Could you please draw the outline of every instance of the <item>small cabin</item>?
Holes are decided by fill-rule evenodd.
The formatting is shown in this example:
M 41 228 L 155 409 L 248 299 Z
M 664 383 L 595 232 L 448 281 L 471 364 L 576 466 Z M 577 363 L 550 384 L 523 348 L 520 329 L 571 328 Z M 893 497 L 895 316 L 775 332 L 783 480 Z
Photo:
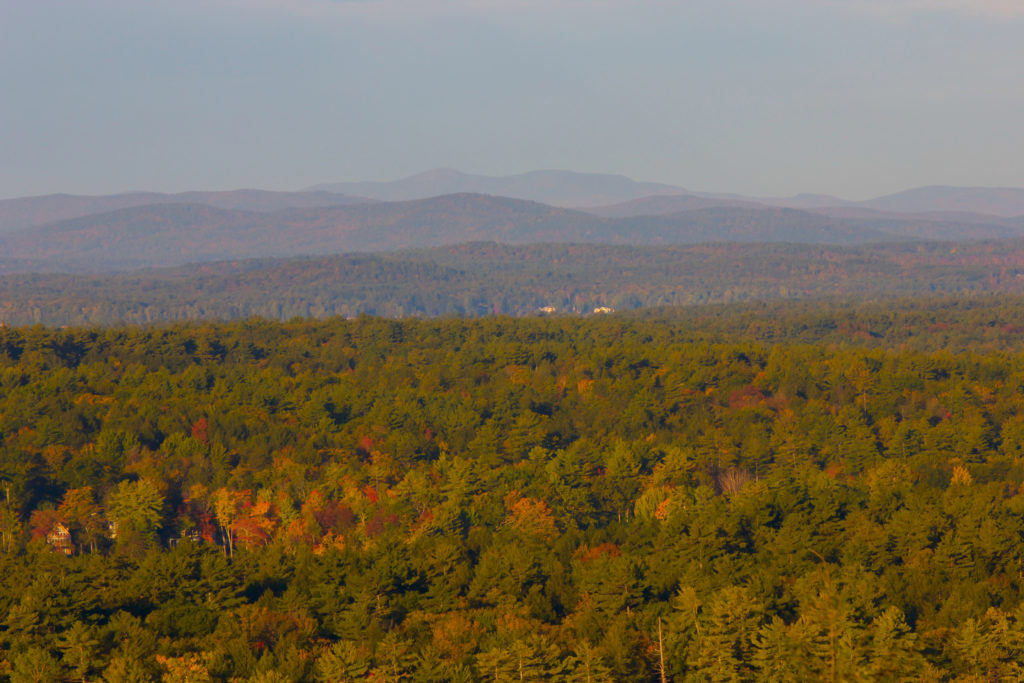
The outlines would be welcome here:
M 54 551 L 70 556 L 74 553 L 74 547 L 70 531 L 64 524 L 57 522 L 47 534 L 46 538 L 47 542 Z

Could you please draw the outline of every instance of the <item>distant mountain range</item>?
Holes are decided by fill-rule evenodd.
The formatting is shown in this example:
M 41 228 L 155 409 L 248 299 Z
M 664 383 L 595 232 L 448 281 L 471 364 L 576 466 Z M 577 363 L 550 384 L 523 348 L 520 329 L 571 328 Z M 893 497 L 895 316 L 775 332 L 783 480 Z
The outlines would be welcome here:
M 1007 217 L 1021 216 L 1024 212 L 1024 188 L 975 188 L 940 186 L 929 186 L 906 191 L 855 204 L 863 207 L 890 211 L 907 212 L 958 212 L 986 214 Z
M 477 193 L 529 200 L 561 207 L 591 209 L 598 206 L 603 214 L 612 205 L 649 197 L 659 200 L 674 194 L 680 202 L 689 202 L 688 206 L 657 212 L 668 213 L 691 208 L 707 208 L 712 206 L 763 205 L 812 210 L 839 207 L 854 207 L 904 213 L 959 212 L 1011 217 L 1024 215 L 1024 188 L 1001 188 L 934 186 L 917 188 L 865 201 L 851 201 L 827 195 L 801 194 L 791 197 L 759 197 L 694 191 L 670 184 L 638 182 L 624 176 L 548 170 L 505 176 L 491 176 L 468 174 L 449 169 L 436 169 L 394 181 L 338 183 L 313 186 L 310 191 L 325 191 L 386 201 L 402 201 L 458 193 Z
M 654 245 L 743 242 L 778 242 L 837 245 L 925 240 L 970 241 L 1024 237 L 1024 191 L 1010 188 L 922 188 L 863 202 L 850 202 L 817 194 L 778 199 L 690 192 L 668 185 L 638 182 L 619 176 L 543 171 L 503 177 L 476 176 L 440 169 L 390 183 L 352 183 L 320 187 L 300 192 L 235 191 L 231 192 L 137 193 L 98 197 L 55 195 L 0 201 L 0 272 L 120 270 L 235 259 L 387 251 L 485 241 L 508 244 L 551 243 Z M 589 206 L 584 211 L 554 204 Z
M 373 201 L 363 197 L 353 197 L 327 191 L 276 192 L 260 190 L 236 190 L 232 191 L 189 192 L 170 194 L 151 192 L 139 192 L 102 196 L 82 196 L 59 194 L 0 200 L 0 235 L 23 228 L 113 211 L 120 209 L 159 204 L 200 204 L 217 208 L 264 212 L 276 211 L 288 208 L 303 208 L 324 207 Z
M 556 242 L 651 245 L 686 244 L 709 242 L 786 242 L 843 244 L 899 240 L 898 236 L 859 223 L 792 209 L 728 207 L 706 208 L 666 215 L 608 218 L 521 200 L 471 194 L 456 194 L 415 201 L 348 205 L 309 209 L 289 209 L 268 213 L 221 209 L 197 204 L 160 204 L 129 208 L 20 230 L 0 237 L 0 253 L 33 269 L 88 271 L 175 265 L 225 259 L 382 251 L 492 240 L 508 244 Z
M 313 186 L 308 190 L 361 196 L 386 201 L 399 201 L 428 198 L 442 195 L 464 193 L 485 194 L 534 201 L 560 207 L 584 207 L 614 203 L 652 195 L 679 194 L 686 190 L 667 184 L 638 182 L 624 176 L 601 174 L 592 174 L 553 170 L 542 170 L 508 176 L 488 176 L 468 174 L 450 169 L 435 169 L 396 181 L 339 183 Z

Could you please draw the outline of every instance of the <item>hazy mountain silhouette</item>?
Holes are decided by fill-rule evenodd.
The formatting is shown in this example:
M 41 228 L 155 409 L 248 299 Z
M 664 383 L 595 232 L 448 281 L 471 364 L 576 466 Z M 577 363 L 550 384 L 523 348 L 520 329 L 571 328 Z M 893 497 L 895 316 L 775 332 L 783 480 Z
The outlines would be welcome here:
M 929 186 L 909 190 L 859 203 L 859 205 L 878 209 L 903 212 L 925 212 L 934 211 L 980 213 L 1006 217 L 1014 217 L 1024 215 L 1024 188 L 995 188 L 973 187 Z
M 843 205 L 802 209 L 799 211 L 835 219 L 839 222 L 831 227 L 837 231 L 831 239 L 814 236 L 798 238 L 792 233 L 789 241 L 845 243 L 879 239 L 971 240 L 1016 238 L 1024 234 L 1024 216 L 1009 218 L 988 214 L 938 211 L 919 213 L 880 210 L 856 205 Z M 606 217 L 625 218 L 674 215 L 682 212 L 708 208 L 781 209 L 790 207 L 772 206 L 733 199 L 711 198 L 689 195 L 653 196 L 585 210 L 589 213 Z M 854 238 L 846 238 L 841 231 L 857 227 L 861 230 Z M 771 240 L 771 232 L 765 232 L 764 239 Z M 795 220 L 799 214 L 784 214 Z
M 851 201 L 828 195 L 812 194 L 801 194 L 790 197 L 749 197 L 733 194 L 693 193 L 703 197 L 728 200 L 751 201 L 759 204 L 811 210 L 838 208 L 860 208 L 901 213 L 950 213 L 979 214 L 1002 217 L 1015 217 L 1024 215 L 1024 188 L 1006 188 L 927 186 L 908 190 L 863 201 Z
M 101 196 L 84 196 L 59 194 L 0 200 L 0 235 L 23 228 L 133 207 L 157 204 L 200 204 L 223 209 L 236 209 L 252 211 L 274 211 L 288 208 L 321 207 L 368 202 L 373 200 L 324 191 L 278 192 L 258 190 L 233 190 L 235 191 L 188 192 L 173 194 L 150 192 L 138 192 Z
M 603 205 L 652 195 L 684 193 L 682 188 L 666 184 L 638 182 L 624 176 L 553 170 L 540 170 L 511 176 L 489 176 L 469 174 L 450 169 L 436 169 L 395 181 L 338 183 L 313 186 L 309 190 L 336 192 L 390 201 L 410 200 L 457 193 L 477 193 L 535 201 L 562 207 L 577 207 Z
M 737 207 L 749 208 L 754 207 L 767 208 L 768 205 L 755 202 L 733 199 L 706 197 L 695 194 L 679 194 L 675 195 L 654 195 L 603 206 L 583 207 L 579 209 L 598 216 L 617 218 L 665 215 L 706 208 Z
M 931 186 L 912 189 L 864 201 L 851 201 L 830 195 L 803 193 L 788 197 L 760 197 L 731 193 L 695 192 L 670 184 L 637 182 L 625 176 L 545 170 L 507 176 L 489 176 L 469 174 L 450 169 L 436 169 L 394 181 L 339 183 L 313 186 L 310 190 L 336 192 L 388 201 L 399 201 L 465 192 L 487 194 L 536 201 L 556 206 L 582 208 L 604 216 L 654 215 L 695 208 L 709 208 L 713 206 L 773 206 L 812 210 L 841 207 L 858 207 L 903 213 L 958 212 L 1011 217 L 1024 215 L 1024 188 L 1002 188 Z M 647 203 L 652 196 L 664 196 L 680 195 L 678 208 L 670 210 L 667 204 Z M 614 206 L 636 200 L 640 202 L 633 206 Z M 710 200 L 717 203 L 702 204 L 699 200 Z
M 204 205 L 166 204 L 136 207 L 25 229 L 0 238 L 0 247 L 8 258 L 79 270 L 164 266 L 221 259 L 380 251 L 481 241 L 510 243 L 561 242 L 619 244 L 687 244 L 701 242 L 766 242 L 775 241 L 842 244 L 893 239 L 886 232 L 807 212 L 776 208 L 708 208 L 670 215 L 612 219 L 522 200 L 471 194 L 456 194 L 421 200 L 278 211 L 270 213 L 218 209 Z
M 300 192 L 235 191 L 231 192 L 137 193 L 99 197 L 56 195 L 0 201 L 0 269 L 8 272 L 45 269 L 100 270 L 172 265 L 227 259 L 385 251 L 483 241 L 517 244 L 544 242 L 657 245 L 715 242 L 783 242 L 836 245 L 905 240 L 973 240 L 1014 238 L 1024 233 L 1024 189 L 927 187 L 862 202 L 850 202 L 824 195 L 761 199 L 731 195 L 688 192 L 674 186 L 636 182 L 621 176 L 544 171 L 501 177 L 479 176 L 440 169 L 390 183 L 349 183 Z M 517 197 L 526 195 L 575 206 L 595 205 L 584 212 Z M 384 202 L 391 197 L 428 194 L 422 199 Z M 469 187 L 477 192 L 436 193 Z

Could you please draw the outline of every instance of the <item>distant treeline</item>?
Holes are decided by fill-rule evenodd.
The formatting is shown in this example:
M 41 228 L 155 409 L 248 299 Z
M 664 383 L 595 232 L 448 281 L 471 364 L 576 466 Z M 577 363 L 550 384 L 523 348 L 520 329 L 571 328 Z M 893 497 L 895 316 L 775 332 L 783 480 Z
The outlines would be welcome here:
M 493 314 L 521 316 L 546 311 L 564 314 L 588 314 L 599 308 L 626 310 L 652 307 L 813 298 L 872 300 L 902 296 L 1024 292 L 1024 242 L 980 242 L 970 244 L 918 243 L 839 247 L 781 244 L 642 247 L 550 244 L 515 246 L 483 243 L 379 254 L 231 261 L 107 275 L 15 274 L 0 277 L 0 319 L 8 324 L 84 325 L 139 324 L 174 320 L 264 318 L 281 320 L 367 314 L 389 317 L 475 316 Z

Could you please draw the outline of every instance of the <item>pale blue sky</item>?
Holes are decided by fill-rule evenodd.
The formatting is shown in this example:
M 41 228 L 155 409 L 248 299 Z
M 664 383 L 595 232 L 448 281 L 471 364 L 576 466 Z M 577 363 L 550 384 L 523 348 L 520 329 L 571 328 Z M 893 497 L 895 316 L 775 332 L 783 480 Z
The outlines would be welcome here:
M 702 190 L 764 195 L 821 192 L 859 199 L 928 184 L 1024 186 L 1024 3 L 1014 0 L 437 0 L 172 0 L 0 0 L 0 198 L 58 192 L 94 194 L 143 189 L 166 191 L 239 188 L 296 189 L 320 182 L 393 179 L 440 166 L 496 176 L 543 168 L 615 173 Z

